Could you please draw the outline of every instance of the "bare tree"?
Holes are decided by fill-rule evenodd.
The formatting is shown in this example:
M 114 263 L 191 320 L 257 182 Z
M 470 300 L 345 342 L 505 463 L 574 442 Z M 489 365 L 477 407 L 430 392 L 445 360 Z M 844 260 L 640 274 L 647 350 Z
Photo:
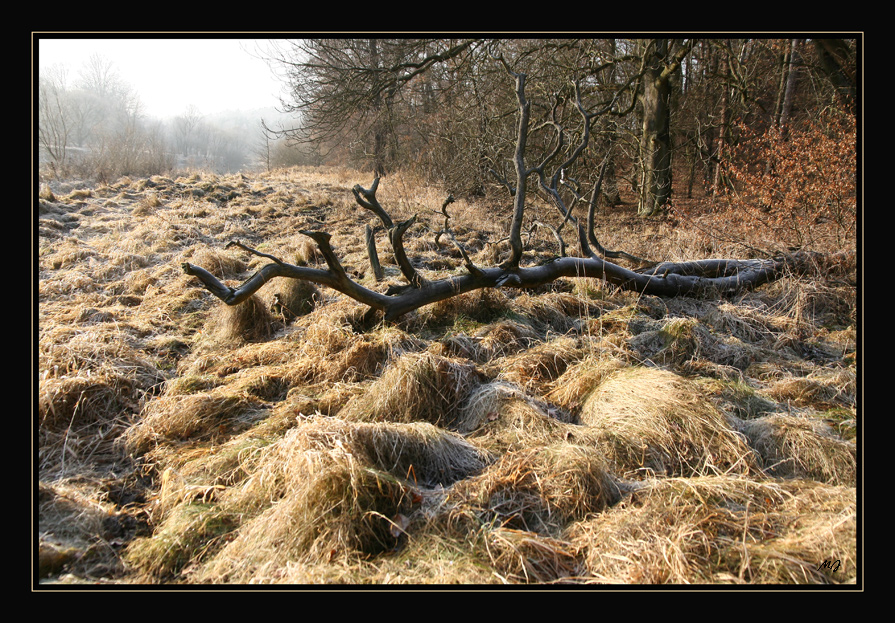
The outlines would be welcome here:
M 282 131 L 285 135 L 300 142 L 315 142 L 341 148 L 351 144 L 352 151 L 371 163 L 376 175 L 382 175 L 394 161 L 397 149 L 395 128 L 402 120 L 395 100 L 401 88 L 436 65 L 459 57 L 476 44 L 475 40 L 451 41 L 436 39 L 307 39 L 283 44 L 269 51 L 268 61 L 284 70 L 289 83 L 290 99 L 283 102 L 284 111 L 299 115 L 301 120 L 298 126 Z
M 158 173 L 168 168 L 170 164 L 160 127 L 147 123 L 138 94 L 129 84 L 120 78 L 112 62 L 99 55 L 93 55 L 84 65 L 74 86 L 69 85 L 63 72 L 57 68 L 42 72 L 39 82 L 39 145 L 49 158 L 56 174 L 78 173 L 104 179 L 127 174 Z M 81 149 L 76 152 L 71 148 L 75 145 Z
M 681 63 L 694 44 L 692 39 L 685 41 L 661 39 L 651 39 L 644 44 L 642 89 L 640 100 L 643 111 L 641 143 L 642 170 L 640 188 L 640 205 L 638 211 L 641 215 L 652 215 L 663 209 L 670 198 L 672 185 L 672 149 L 670 124 L 671 114 L 670 105 L 671 87 L 670 83 L 672 75 L 679 70 Z
M 537 127 L 555 132 L 555 147 L 542 159 L 532 166 L 526 159 L 531 107 L 525 93 L 526 75 L 513 70 L 502 60 L 505 69 L 514 80 L 518 111 L 514 163 L 516 174 L 515 185 L 509 184 L 514 200 L 509 236 L 510 257 L 500 265 L 484 268 L 476 267 L 460 244 L 446 231 L 442 230 L 458 246 L 466 268 L 465 274 L 433 281 L 428 280 L 416 270 L 404 251 L 403 237 L 418 217 L 396 222 L 375 196 L 381 179 L 377 176 L 368 189 L 356 184 L 353 191 L 357 204 L 376 216 L 387 232 L 396 263 L 408 284 L 391 288 L 383 293 L 369 289 L 351 279 L 331 246 L 329 232 L 305 230 L 300 232 L 315 241 L 327 265 L 326 269 L 296 266 L 233 240 L 228 245 L 271 260 L 237 288 L 225 285 L 207 270 L 189 263 L 181 264 L 185 273 L 197 277 L 210 292 L 230 306 L 244 301 L 276 276 L 304 280 L 332 288 L 382 313 L 386 320 L 392 320 L 425 305 L 483 288 L 533 288 L 563 277 L 587 277 L 603 279 L 619 287 L 662 296 L 701 295 L 734 292 L 760 285 L 774 279 L 799 259 L 791 257 L 743 260 L 723 259 L 653 264 L 636 270 L 608 261 L 607 257 L 643 262 L 640 258 L 603 249 L 594 235 L 595 205 L 602 181 L 601 175 L 589 193 L 575 195 L 575 202 L 567 206 L 560 191 L 565 171 L 580 159 L 590 141 L 590 126 L 594 118 L 613 107 L 612 101 L 603 110 L 587 111 L 582 103 L 580 89 L 575 86 L 575 106 L 580 117 L 579 140 L 573 145 L 565 145 L 566 130 L 553 114 Z M 537 176 L 539 189 L 550 197 L 563 217 L 563 224 L 571 223 L 577 240 L 580 256 L 560 256 L 550 262 L 533 266 L 523 266 L 525 250 L 522 233 L 528 182 L 531 176 Z M 589 195 L 587 219 L 574 218 L 571 208 L 578 199 Z M 441 208 L 444 215 L 450 200 L 450 196 Z
M 799 71 L 801 62 L 799 50 L 800 39 L 794 38 L 791 42 L 791 47 L 785 58 L 783 75 L 775 120 L 775 125 L 779 127 L 784 134 L 787 132 L 794 103 L 794 96 L 799 77 Z
M 54 170 L 58 173 L 66 166 L 68 151 L 75 122 L 68 101 L 65 85 L 65 73 L 61 68 L 57 68 L 40 77 L 39 83 L 38 104 L 38 141 L 39 145 L 47 155 Z
M 271 143 L 276 140 L 276 135 L 274 131 L 269 129 L 263 118 L 260 121 L 261 133 L 255 150 L 255 154 L 260 160 L 265 169 L 269 172 L 271 169 Z
M 100 54 L 94 53 L 84 63 L 79 74 L 79 87 L 91 92 L 103 99 L 110 100 L 126 96 L 130 88 L 121 78 L 113 61 Z

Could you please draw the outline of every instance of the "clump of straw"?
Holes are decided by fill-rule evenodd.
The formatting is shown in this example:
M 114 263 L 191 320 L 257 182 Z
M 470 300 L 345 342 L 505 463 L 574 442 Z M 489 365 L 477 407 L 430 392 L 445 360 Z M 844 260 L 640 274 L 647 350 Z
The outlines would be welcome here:
M 405 354 L 392 363 L 377 380 L 372 383 L 364 394 L 350 401 L 339 414 L 342 418 L 358 421 L 426 422 L 449 428 L 454 426 L 460 407 L 473 388 L 483 380 L 481 375 L 469 361 L 445 357 L 429 352 Z
M 655 368 L 629 367 L 617 371 L 599 385 L 586 401 L 581 410 L 581 422 L 595 429 L 605 454 L 623 472 L 630 475 L 658 474 L 677 475 L 693 475 L 730 472 L 745 473 L 754 467 L 753 454 L 742 437 L 734 429 L 731 422 L 706 399 L 698 386 L 671 372 Z
M 240 510 L 248 519 L 240 528 L 235 538 L 201 569 L 200 582 L 288 581 L 290 564 L 312 565 L 353 560 L 393 549 L 411 528 L 410 519 L 423 501 L 419 488 L 422 484 L 447 483 L 480 471 L 489 458 L 460 437 L 427 424 L 365 424 L 318 416 L 287 432 L 282 439 L 269 447 L 253 473 L 233 495 L 222 498 L 222 506 L 232 511 Z
M 829 487 L 804 481 L 759 482 L 739 477 L 709 476 L 694 478 L 673 478 L 651 481 L 602 515 L 594 515 L 572 526 L 566 536 L 581 550 L 588 574 L 599 582 L 618 584 L 769 583 L 843 583 L 855 580 L 855 496 L 853 488 Z M 820 569 L 825 560 L 840 560 L 840 574 Z
M 572 364 L 582 357 L 583 351 L 579 346 L 576 339 L 569 337 L 560 337 L 530 348 L 509 358 L 494 363 L 500 366 L 500 377 L 529 390 L 542 391 L 546 385 L 554 381 Z
M 856 446 L 833 435 L 825 423 L 811 418 L 776 414 L 741 422 L 740 429 L 760 456 L 764 467 L 771 475 L 787 478 L 807 478 L 831 484 L 854 485 L 857 471 Z
M 227 305 L 218 305 L 206 324 L 206 334 L 214 340 L 224 342 L 260 341 L 271 338 L 273 331 L 273 320 L 268 307 L 259 296 L 253 295 L 243 302 L 233 306 Z
M 459 482 L 452 489 L 449 499 L 458 501 L 450 514 L 453 520 L 472 527 L 484 524 L 500 526 L 554 536 L 570 521 L 580 519 L 589 513 L 600 512 L 620 500 L 621 489 L 602 454 L 596 448 L 564 443 L 554 443 L 507 452 L 496 462 L 479 475 Z
M 575 438 L 583 427 L 576 427 L 568 423 L 570 419 L 569 414 L 525 393 L 519 386 L 499 380 L 483 384 L 473 390 L 460 412 L 456 424 L 457 430 L 479 445 L 501 453 L 509 450 L 551 443 Z
M 124 437 L 126 450 L 133 455 L 143 454 L 158 444 L 189 440 L 206 440 L 219 435 L 228 435 L 247 427 L 263 413 L 263 403 L 254 397 L 230 393 L 229 388 L 221 387 L 186 395 L 169 394 L 150 402 L 144 410 L 142 418 L 127 431 Z

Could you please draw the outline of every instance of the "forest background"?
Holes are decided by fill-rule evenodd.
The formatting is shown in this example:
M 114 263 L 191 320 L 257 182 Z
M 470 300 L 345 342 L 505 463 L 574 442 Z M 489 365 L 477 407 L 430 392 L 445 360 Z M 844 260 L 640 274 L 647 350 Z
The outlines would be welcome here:
M 860 35 L 837 38 L 549 39 L 313 39 L 272 41 L 265 55 L 286 86 L 279 115 L 222 120 L 192 110 L 169 120 L 150 119 L 112 61 L 95 56 L 76 77 L 42 71 L 35 83 L 37 275 L 36 488 L 35 580 L 45 586 L 61 583 L 713 583 L 860 584 L 861 309 Z M 386 322 L 337 292 L 291 279 L 275 279 L 241 305 L 225 306 L 182 267 L 192 261 L 234 287 L 279 255 L 312 274 L 340 263 L 346 274 L 369 289 L 406 288 L 381 228 L 372 237 L 386 266 L 379 276 L 371 265 L 362 188 L 376 178 L 382 205 L 409 224 L 403 243 L 416 275 L 442 281 L 506 260 L 519 151 L 530 164 L 563 161 L 590 133 L 585 147 L 555 180 L 580 219 L 582 202 L 593 208 L 599 240 L 620 263 L 798 256 L 805 261 L 756 290 L 696 297 L 641 294 L 592 277 L 561 278 L 528 290 L 490 286 L 421 307 Z M 551 265 L 566 249 L 550 233 L 569 220 L 532 184 L 524 223 L 525 269 Z M 530 123 L 521 145 L 519 79 L 524 73 Z M 322 257 L 321 232 L 331 233 L 337 260 Z
M 269 42 L 265 57 L 287 83 L 280 116 L 207 118 L 193 106 L 170 120 L 149 119 L 142 114 L 139 95 L 123 80 L 110 59 L 93 56 L 75 78 L 58 71 L 39 76 L 38 144 L 41 164 L 50 175 L 75 175 L 103 180 L 125 175 L 151 175 L 189 166 L 221 173 L 295 165 L 339 164 L 380 174 L 404 169 L 459 196 L 481 196 L 507 178 L 515 141 L 516 100 L 502 67 L 493 60 L 497 50 L 511 60 L 515 71 L 528 73 L 536 123 L 542 123 L 551 113 L 564 128 L 575 118 L 573 82 L 581 84 L 585 106 L 613 104 L 594 122 L 592 146 L 582 165 L 593 178 L 606 158 L 603 203 L 618 205 L 620 184 L 636 191 L 641 215 L 674 208 L 674 201 L 692 197 L 695 188 L 732 198 L 751 220 L 788 228 L 796 240 L 805 234 L 804 221 L 812 216 L 833 219 L 847 227 L 856 177 L 857 39 L 562 39 L 558 40 L 332 39 Z M 528 148 L 533 153 L 546 153 L 553 134 L 533 131 Z M 675 197 L 670 194 L 675 174 L 682 178 Z

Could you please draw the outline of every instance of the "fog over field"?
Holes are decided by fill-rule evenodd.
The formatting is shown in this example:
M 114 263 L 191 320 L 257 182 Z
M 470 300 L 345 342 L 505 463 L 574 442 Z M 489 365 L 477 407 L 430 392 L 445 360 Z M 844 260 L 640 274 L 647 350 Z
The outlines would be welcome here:
M 41 36 L 35 40 L 37 80 L 42 92 L 52 89 L 59 97 L 46 97 L 39 113 L 64 125 L 65 145 L 61 146 L 61 128 L 47 137 L 45 122 L 40 134 L 40 163 L 57 160 L 80 169 L 92 177 L 98 167 L 103 175 L 145 173 L 164 168 L 203 168 L 222 173 L 258 168 L 272 138 L 262 127 L 276 128 L 292 125 L 294 117 L 278 111 L 283 84 L 263 56 L 270 42 L 265 39 L 144 37 L 117 37 L 87 38 L 83 36 L 73 37 Z M 125 170 L 120 166 L 94 166 L 94 160 L 117 160 L 121 157 L 109 153 L 110 135 L 113 142 L 140 144 L 141 160 L 149 161 Z M 137 132 L 137 140 L 124 138 L 127 132 Z M 48 102 L 56 102 L 56 109 L 47 110 Z
M 282 85 L 259 54 L 259 48 L 265 45 L 265 39 L 209 38 L 205 36 L 192 39 L 156 37 L 85 38 L 82 34 L 75 38 L 40 38 L 37 44 L 39 70 L 43 72 L 55 66 L 64 66 L 74 79 L 95 54 L 110 60 L 121 79 L 131 85 L 142 102 L 145 114 L 162 119 L 183 114 L 192 105 L 203 114 L 214 114 L 229 111 L 271 108 L 277 106 Z

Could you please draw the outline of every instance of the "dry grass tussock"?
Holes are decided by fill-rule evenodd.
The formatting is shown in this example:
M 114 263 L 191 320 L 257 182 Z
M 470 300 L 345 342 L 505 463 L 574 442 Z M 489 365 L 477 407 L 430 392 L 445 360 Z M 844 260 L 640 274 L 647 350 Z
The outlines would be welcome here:
M 695 478 L 670 478 L 651 481 L 619 505 L 572 526 L 568 539 L 581 546 L 588 575 L 596 582 L 615 584 L 806 584 L 854 582 L 857 571 L 853 544 L 856 534 L 857 510 L 854 488 L 830 486 L 802 480 L 764 482 L 732 476 L 707 476 Z M 824 568 L 823 561 L 831 561 L 836 569 Z
M 456 482 L 482 470 L 489 457 L 459 436 L 429 424 L 353 423 L 337 418 L 315 418 L 292 429 L 276 442 L 265 448 L 255 468 L 241 484 L 221 495 L 214 513 L 224 516 L 240 514 L 249 518 L 223 547 L 195 570 L 201 580 L 291 582 L 293 565 L 318 566 L 364 554 L 371 555 L 391 550 L 405 535 L 408 518 L 422 501 L 421 487 Z M 154 555 L 145 560 L 146 571 L 158 574 L 160 570 L 153 568 Z M 139 558 L 143 551 L 138 546 L 132 555 Z M 144 541 L 147 546 L 156 536 Z
M 775 476 L 787 478 L 805 478 L 822 482 L 852 486 L 856 485 L 857 461 L 855 445 L 833 434 L 826 423 L 817 419 L 780 414 L 776 414 L 745 421 L 740 425 L 740 429 L 760 456 L 766 470 Z
M 35 552 L 40 581 L 180 584 L 589 584 L 844 584 L 860 582 L 856 488 L 861 484 L 855 253 L 830 253 L 810 270 L 731 299 L 663 299 L 619 290 L 595 279 L 564 279 L 530 292 L 484 290 L 453 297 L 385 324 L 359 304 L 325 288 L 278 278 L 233 309 L 222 305 L 178 267 L 185 261 L 200 265 L 235 286 L 267 261 L 225 245 L 232 239 L 298 264 L 325 269 L 323 258 L 298 230 L 325 228 L 351 276 L 378 291 L 402 282 L 391 265 L 378 283 L 367 267 L 363 234 L 370 216 L 355 206 L 350 187 L 371 181 L 362 173 L 340 169 L 297 168 L 260 174 L 156 176 L 97 185 L 53 182 L 40 189 L 38 204 L 38 352 Z M 604 246 L 662 260 L 744 255 L 734 230 L 715 238 L 670 218 L 636 219 L 630 205 L 602 210 L 598 235 Z M 405 237 L 409 257 L 427 280 L 464 271 L 454 248 L 434 242 L 445 192 L 402 175 L 383 179 L 378 197 L 397 220 L 420 215 Z M 510 204 L 459 199 L 451 208 L 453 232 L 480 266 L 507 254 L 502 216 Z M 540 232 L 525 262 L 548 261 L 557 245 Z M 381 231 L 376 240 L 385 265 L 392 261 Z
M 450 495 L 460 501 L 451 512 L 451 521 L 471 521 L 475 526 L 482 523 L 556 536 L 565 525 L 590 513 L 600 512 L 618 502 L 621 496 L 621 488 L 610 470 L 610 464 L 596 448 L 566 443 L 552 443 L 509 451 L 481 474 L 458 483 Z
M 754 458 L 752 449 L 734 429 L 733 422 L 705 397 L 700 387 L 674 373 L 654 368 L 628 367 L 616 371 L 599 385 L 582 406 L 580 418 L 583 424 L 596 430 L 602 447 L 613 462 L 626 476 L 635 477 L 659 475 L 676 476 L 693 476 L 717 473 L 747 473 L 753 470 Z
M 344 419 L 356 421 L 428 422 L 446 428 L 455 428 L 459 408 L 470 392 L 483 378 L 475 366 L 466 361 L 442 356 L 428 352 L 405 354 L 383 372 L 362 395 L 349 402 L 339 414 Z

